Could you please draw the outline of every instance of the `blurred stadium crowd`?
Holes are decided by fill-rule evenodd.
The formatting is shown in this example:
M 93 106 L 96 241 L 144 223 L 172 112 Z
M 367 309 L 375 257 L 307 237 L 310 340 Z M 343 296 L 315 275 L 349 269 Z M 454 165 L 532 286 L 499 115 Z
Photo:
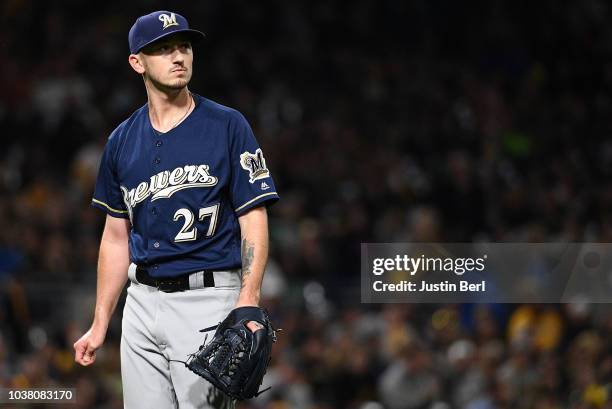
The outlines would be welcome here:
M 584 301 L 565 305 L 363 305 L 359 303 L 359 246 L 361 242 L 420 241 L 612 241 L 612 10 L 606 1 L 431 1 L 240 1 L 172 3 L 158 1 L 106 2 L 7 0 L 1 3 L 0 125 L 4 142 L 0 163 L 0 385 L 18 387 L 59 385 L 77 387 L 78 403 L 69 408 L 122 408 L 119 369 L 120 313 L 114 321 L 95 367 L 79 369 L 73 362 L 72 344 L 90 322 L 95 294 L 97 247 L 104 216 L 89 206 L 100 155 L 109 132 L 147 99 L 142 84 L 127 64 L 127 31 L 137 16 L 159 8 L 181 12 L 209 38 L 195 50 L 195 73 L 190 90 L 241 110 L 252 124 L 283 199 L 270 211 L 272 248 L 263 301 L 283 330 L 265 383 L 274 387 L 242 408 L 476 409 L 511 408 L 612 408 L 612 308 Z

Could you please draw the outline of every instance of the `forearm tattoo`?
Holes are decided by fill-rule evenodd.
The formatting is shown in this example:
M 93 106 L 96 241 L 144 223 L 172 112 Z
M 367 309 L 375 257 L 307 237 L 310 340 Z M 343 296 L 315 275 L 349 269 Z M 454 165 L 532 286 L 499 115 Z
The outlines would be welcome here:
M 254 247 L 255 247 L 254 243 L 248 241 L 243 237 L 241 249 L 242 269 L 242 279 L 241 288 L 245 288 L 246 281 L 251 272 L 251 267 L 253 262 L 254 256 Z

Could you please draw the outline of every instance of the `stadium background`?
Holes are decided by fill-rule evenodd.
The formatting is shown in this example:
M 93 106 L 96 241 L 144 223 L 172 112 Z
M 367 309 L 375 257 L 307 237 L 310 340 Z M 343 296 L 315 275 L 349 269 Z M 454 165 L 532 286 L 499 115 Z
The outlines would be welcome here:
M 241 110 L 252 124 L 268 160 L 282 198 L 270 213 L 272 247 L 265 285 L 265 304 L 283 329 L 266 382 L 274 388 L 242 408 L 354 408 L 363 409 L 470 408 L 610 408 L 612 372 L 612 315 L 608 306 L 583 302 L 566 305 L 360 305 L 358 296 L 359 243 L 370 241 L 612 241 L 612 10 L 605 0 L 567 1 L 321 1 L 104 2 L 7 0 L 0 3 L 0 128 L 3 136 L 0 162 L 0 385 L 13 387 L 76 386 L 79 402 L 69 408 L 122 408 L 119 363 L 120 313 L 116 314 L 96 366 L 84 369 L 74 365 L 72 343 L 90 323 L 95 293 L 95 265 L 103 215 L 89 206 L 99 156 L 109 132 L 145 100 L 143 85 L 127 64 L 127 31 L 137 16 L 159 8 L 180 12 L 209 36 L 197 49 L 192 91 Z

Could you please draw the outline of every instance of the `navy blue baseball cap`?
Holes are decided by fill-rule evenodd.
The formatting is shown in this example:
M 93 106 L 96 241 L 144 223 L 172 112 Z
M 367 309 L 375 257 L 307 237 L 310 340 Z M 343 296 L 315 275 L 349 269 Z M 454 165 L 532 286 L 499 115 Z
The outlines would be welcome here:
M 180 33 L 187 33 L 193 43 L 201 40 L 206 36 L 201 32 L 196 30 L 190 29 L 186 18 L 177 13 L 166 11 L 157 11 L 152 13 L 139 17 L 130 29 L 128 38 L 130 51 L 132 54 L 136 54 L 146 46 L 158 40 L 173 34 Z

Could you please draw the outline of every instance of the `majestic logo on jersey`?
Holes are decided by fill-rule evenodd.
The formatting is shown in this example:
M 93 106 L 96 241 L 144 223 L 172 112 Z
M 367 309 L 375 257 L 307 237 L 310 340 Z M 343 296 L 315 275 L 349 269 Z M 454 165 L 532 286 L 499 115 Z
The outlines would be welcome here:
M 165 29 L 171 26 L 177 26 L 179 25 L 176 20 L 176 17 L 174 13 L 172 13 L 169 15 L 165 14 L 160 14 L 158 18 L 163 24 L 163 29 Z
M 178 167 L 171 171 L 166 170 L 150 177 L 150 181 L 144 181 L 140 183 L 134 188 L 129 190 L 125 187 L 121 186 L 125 204 L 130 212 L 133 207 L 147 198 L 151 195 L 151 201 L 164 198 L 168 198 L 178 191 L 184 189 L 215 186 L 219 178 L 209 175 L 209 165 L 187 165 L 182 167 Z
M 242 168 L 249 172 L 250 182 L 254 184 L 255 180 L 262 179 L 269 177 L 270 173 L 266 166 L 265 160 L 262 152 L 259 147 L 254 154 L 247 151 L 240 155 L 240 163 Z

